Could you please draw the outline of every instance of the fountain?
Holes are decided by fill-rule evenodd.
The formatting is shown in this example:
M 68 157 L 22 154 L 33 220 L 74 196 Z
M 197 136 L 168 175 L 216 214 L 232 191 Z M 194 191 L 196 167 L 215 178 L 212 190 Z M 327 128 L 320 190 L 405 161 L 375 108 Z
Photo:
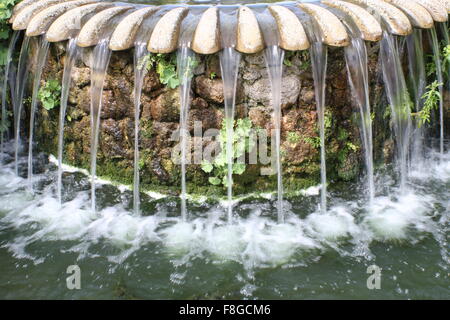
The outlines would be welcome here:
M 91 66 L 91 195 L 92 211 L 96 210 L 95 197 L 96 161 L 101 122 L 102 91 L 111 53 L 135 47 L 135 75 L 134 98 L 135 121 L 134 160 L 134 211 L 139 214 L 139 132 L 140 108 L 143 83 L 146 72 L 136 67 L 145 54 L 167 54 L 178 49 L 177 71 L 180 82 L 181 216 L 187 219 L 186 194 L 187 125 L 190 111 L 192 73 L 189 65 L 194 53 L 208 55 L 220 52 L 220 58 L 226 125 L 226 162 L 228 219 L 231 223 L 233 212 L 233 160 L 234 123 L 236 108 L 236 87 L 241 54 L 255 54 L 264 49 L 271 90 L 275 147 L 272 151 L 277 175 L 277 209 L 279 222 L 284 222 L 282 166 L 281 162 L 282 102 L 282 87 L 284 51 L 310 50 L 315 92 L 320 143 L 321 193 L 320 209 L 323 214 L 327 212 L 327 182 L 325 120 L 327 64 L 328 47 L 344 47 L 350 86 L 361 116 L 361 137 L 368 178 L 369 199 L 372 204 L 375 196 L 373 176 L 373 140 L 369 96 L 366 47 L 364 41 L 379 41 L 383 32 L 380 55 L 387 92 L 392 111 L 399 167 L 401 189 L 405 189 L 412 128 L 408 94 L 400 63 L 398 37 L 407 36 L 409 62 L 414 76 L 413 90 L 416 112 L 421 109 L 421 98 L 425 90 L 423 56 L 420 48 L 422 29 L 430 30 L 439 83 L 443 83 L 436 29 L 433 22 L 443 24 L 447 19 L 447 1 L 358 0 L 344 1 L 332 0 L 262 5 L 194 5 L 150 6 L 118 2 L 103 3 L 92 0 L 64 1 L 54 0 L 24 1 L 15 7 L 10 21 L 15 32 L 9 49 L 11 55 L 21 30 L 26 30 L 26 37 L 23 43 L 18 68 L 17 79 L 26 79 L 28 43 L 30 37 L 38 36 L 42 38 L 34 81 L 31 107 L 28 170 L 28 178 L 32 178 L 34 112 L 41 75 L 49 44 L 69 39 L 62 92 L 58 145 L 58 159 L 59 167 L 57 193 L 61 203 L 64 118 L 66 114 L 72 69 L 78 55 L 78 47 L 93 47 Z M 15 113 L 15 148 L 18 155 L 22 98 L 25 87 L 24 81 L 16 84 L 13 102 Z M 444 124 L 444 107 L 442 98 L 439 106 L 440 150 L 443 154 Z M 5 121 L 7 76 L 3 88 L 2 121 Z M 415 150 L 420 145 L 421 133 L 415 139 Z
M 394 254 L 391 270 L 421 265 L 424 250 L 415 257 L 413 251 L 417 242 L 434 254 L 426 271 L 434 288 L 448 268 L 448 151 L 448 94 L 443 45 L 449 45 L 448 19 L 450 0 L 313 0 L 259 3 L 251 0 L 241 4 L 233 0 L 179 2 L 70 0 L 23 0 L 14 7 L 10 21 L 12 30 L 2 82 L 0 195 L 0 250 L 11 252 L 14 259 L 32 259 L 37 270 L 53 256 L 79 254 L 79 261 L 107 257 L 98 264 L 114 277 L 117 270 L 146 262 L 149 275 L 169 273 L 170 285 L 157 285 L 159 296 L 170 296 L 198 285 L 213 269 L 218 278 L 207 282 L 239 283 L 218 297 L 230 299 L 232 290 L 247 298 L 281 296 L 283 290 L 259 281 L 262 276 L 252 270 L 261 267 L 273 279 L 298 270 L 306 287 L 315 274 L 309 266 L 345 257 L 343 274 L 359 274 L 361 261 L 389 264 L 382 255 Z M 39 94 L 41 85 L 54 78 L 61 79 L 61 91 L 51 93 L 61 98 L 59 109 L 41 110 Z M 61 245 L 61 250 L 42 258 L 40 245 Z M 409 297 L 414 294 L 397 285 L 395 293 Z M 319 259 L 331 249 L 339 254 L 331 259 Z M 236 280 L 223 278 L 231 264 Z M 23 156 L 21 140 L 28 143 L 28 156 Z M 49 163 L 37 157 L 38 151 L 49 156 Z M 168 268 L 152 269 L 156 262 L 162 262 Z M 384 241 L 389 241 L 389 250 L 382 250 Z M 328 279 L 333 292 L 337 281 Z M 289 294 L 304 290 L 296 286 Z M 405 261 L 409 253 L 416 261 Z

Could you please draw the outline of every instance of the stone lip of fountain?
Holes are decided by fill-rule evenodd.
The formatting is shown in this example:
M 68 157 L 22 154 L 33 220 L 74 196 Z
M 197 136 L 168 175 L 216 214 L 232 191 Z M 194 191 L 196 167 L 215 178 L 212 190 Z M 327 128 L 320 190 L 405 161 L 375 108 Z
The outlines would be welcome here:
M 178 4 L 157 6 L 117 2 L 104 2 L 93 0 L 77 0 L 73 1 L 53 0 L 24 0 L 15 7 L 10 21 L 14 30 L 26 30 L 27 36 L 37 36 L 45 34 L 47 41 L 52 42 L 67 40 L 79 29 L 77 44 L 81 47 L 95 46 L 111 26 L 113 21 L 119 21 L 112 33 L 110 44 L 110 50 L 125 50 L 133 47 L 142 27 L 150 20 L 154 26 L 153 31 L 143 38 L 147 43 L 148 51 L 156 53 L 171 53 L 179 47 L 179 37 L 183 32 L 183 20 L 188 19 L 194 11 L 201 14 L 189 45 L 192 50 L 200 54 L 212 54 L 221 50 L 221 30 L 220 11 L 224 9 L 235 8 L 237 12 L 234 20 L 236 33 L 235 50 L 248 54 L 260 52 L 266 45 L 257 16 L 261 6 L 267 7 L 277 26 L 279 45 L 282 49 L 294 51 L 308 49 L 310 45 L 303 27 L 302 14 L 312 17 L 321 31 L 324 44 L 332 46 L 345 46 L 349 44 L 349 38 L 341 20 L 342 14 L 349 16 L 360 31 L 363 39 L 369 41 L 377 41 L 381 39 L 382 30 L 380 24 L 384 24 L 392 34 L 405 36 L 411 33 L 413 28 L 433 28 L 433 21 L 440 22 L 447 21 L 450 10 L 450 0 L 330 0 L 299 2 L 287 2 L 268 4 L 229 5 L 211 4 L 192 5 Z

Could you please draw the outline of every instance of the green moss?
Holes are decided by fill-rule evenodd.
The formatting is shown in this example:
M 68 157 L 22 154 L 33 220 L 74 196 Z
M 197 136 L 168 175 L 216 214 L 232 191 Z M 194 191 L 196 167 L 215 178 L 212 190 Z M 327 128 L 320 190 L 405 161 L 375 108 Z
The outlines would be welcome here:
M 151 139 L 153 135 L 153 122 L 149 119 L 145 118 L 141 118 L 140 121 L 140 134 L 142 138 L 144 138 Z
M 297 132 L 288 132 L 287 135 L 287 139 L 289 143 L 296 144 L 301 141 L 301 135 Z
M 288 67 L 298 66 L 301 71 L 305 71 L 311 68 L 311 61 L 309 51 L 305 50 L 303 51 L 287 51 L 286 50 L 284 59 L 283 64 Z

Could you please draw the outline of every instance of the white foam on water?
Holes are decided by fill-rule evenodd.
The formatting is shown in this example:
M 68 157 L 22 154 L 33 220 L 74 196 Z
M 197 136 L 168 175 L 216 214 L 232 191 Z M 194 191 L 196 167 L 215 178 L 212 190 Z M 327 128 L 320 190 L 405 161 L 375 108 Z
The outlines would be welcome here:
M 206 250 L 211 253 L 220 260 L 228 260 L 239 261 L 240 255 L 244 248 L 244 243 L 242 239 L 242 230 L 239 226 L 235 225 L 226 224 L 217 226 L 210 224 L 206 229 L 205 238 Z
M 436 219 L 435 198 L 424 191 L 413 189 L 408 193 L 396 196 L 397 191 L 393 190 L 393 197 L 376 197 L 372 208 L 359 208 L 354 202 L 330 208 L 326 214 L 312 213 L 302 219 L 290 212 L 286 216 L 286 223 L 279 224 L 271 218 L 264 216 L 272 208 L 270 204 L 242 204 L 240 209 L 250 209 L 249 217 L 236 217 L 232 224 L 226 223 L 225 212 L 220 206 L 214 207 L 202 217 L 198 217 L 186 222 L 176 218 L 166 218 L 161 208 L 153 216 L 135 216 L 120 206 L 108 207 L 95 213 L 90 211 L 88 191 L 81 192 L 61 207 L 51 191 L 52 185 L 32 196 L 26 192 L 24 180 L 15 176 L 7 166 L 0 169 L 0 181 L 5 187 L 0 194 L 0 232 L 6 227 L 15 227 L 21 234 L 4 245 L 17 257 L 31 259 L 36 263 L 42 262 L 45 257 L 34 257 L 27 250 L 28 245 L 36 241 L 69 240 L 80 241 L 72 248 L 82 254 L 94 254 L 92 244 L 105 241 L 119 250 L 117 255 L 109 256 L 110 261 L 122 263 L 134 252 L 149 242 L 159 243 L 165 247 L 170 255 L 182 258 L 209 254 L 217 261 L 235 261 L 249 267 L 259 267 L 283 265 L 301 260 L 302 255 L 312 252 L 319 254 L 325 250 L 334 249 L 340 254 L 351 254 L 369 256 L 368 247 L 373 240 L 386 241 L 398 239 L 416 241 L 416 233 L 432 233 L 439 242 L 436 230 L 448 224 L 448 209 Z M 445 182 L 450 180 L 449 164 L 442 161 L 429 169 L 435 178 Z M 353 244 L 355 253 L 340 250 L 341 241 Z M 428 174 L 424 181 L 430 184 L 431 178 Z M 312 189 L 307 193 L 314 193 L 317 189 Z M 38 179 L 49 178 L 42 175 Z M 286 201 L 286 211 L 290 207 Z
M 177 254 L 189 252 L 198 247 L 198 245 L 203 229 L 201 225 L 197 222 L 199 221 L 187 222 L 180 220 L 173 225 L 163 229 L 158 233 L 162 236 L 163 242 L 170 251 L 172 253 Z
M 222 219 L 218 219 L 214 209 L 214 218 L 198 218 L 190 222 L 179 221 L 171 226 L 162 229 L 159 233 L 164 244 L 171 254 L 180 255 L 186 254 L 193 255 L 206 252 L 213 255 L 218 261 L 236 261 L 244 264 L 257 265 L 276 265 L 288 262 L 293 255 L 300 250 L 308 250 L 320 247 L 318 243 L 304 234 L 301 220 L 293 218 L 285 224 L 279 224 L 270 219 L 254 215 L 249 218 L 237 218 L 235 224 L 228 224 Z
M 450 181 L 450 152 L 448 152 L 443 155 L 432 150 L 427 151 L 429 154 L 427 159 L 423 159 L 419 162 L 413 164 L 413 167 L 410 173 L 410 177 L 418 179 L 424 181 L 431 179 L 446 182 Z
M 32 195 L 25 191 L 15 191 L 14 193 L 6 194 L 0 196 L 0 217 L 1 217 L 13 211 L 15 212 L 23 209 L 29 205 L 33 199 Z
M 359 227 L 355 223 L 354 217 L 349 213 L 347 208 L 340 206 L 331 208 L 326 214 L 319 213 L 319 212 L 308 215 L 306 222 L 308 226 L 308 232 L 320 239 L 335 241 L 347 237 L 354 235 L 359 232 Z
M 374 238 L 378 240 L 404 240 L 408 238 L 408 230 L 411 228 L 421 232 L 432 232 L 433 224 L 431 220 L 433 197 L 426 195 L 419 195 L 413 192 L 408 193 L 400 196 L 394 200 L 389 197 L 379 197 L 375 199 L 373 206 L 365 218 L 364 222 L 374 234 Z
M 1 188 L 0 190 L 0 194 L 7 194 L 15 191 L 23 187 L 25 187 L 25 180 L 15 175 L 12 169 L 6 168 L 0 171 L 0 184 Z
M 155 231 L 158 224 L 156 219 L 151 216 L 147 217 L 133 216 L 119 207 L 111 207 L 102 210 L 96 220 L 88 225 L 87 232 L 90 239 L 106 239 L 115 244 L 121 246 L 121 245 L 138 246 L 146 243 L 152 240 L 159 239 Z
M 50 196 L 45 196 L 28 203 L 26 207 L 18 212 L 14 211 L 5 216 L 4 221 L 8 222 L 17 228 L 26 228 L 30 230 L 37 229 L 34 238 L 45 240 L 75 240 L 83 236 L 87 227 L 93 218 L 89 211 L 81 209 L 86 199 L 82 196 L 76 198 L 60 207 L 58 201 L 54 198 Z M 34 224 L 38 224 L 39 228 L 35 227 Z

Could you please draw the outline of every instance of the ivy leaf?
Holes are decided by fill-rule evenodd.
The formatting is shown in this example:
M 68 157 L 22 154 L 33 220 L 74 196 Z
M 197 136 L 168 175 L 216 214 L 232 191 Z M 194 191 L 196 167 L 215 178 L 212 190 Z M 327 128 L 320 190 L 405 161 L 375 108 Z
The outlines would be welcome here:
M 202 170 L 207 173 L 211 173 L 212 172 L 214 167 L 213 166 L 210 162 L 206 161 L 203 161 L 201 165 Z
M 234 163 L 233 166 L 233 173 L 239 175 L 243 174 L 245 172 L 246 166 L 244 163 Z
M 228 176 L 226 175 L 224 175 L 222 179 L 222 182 L 223 186 L 228 187 Z
M 221 181 L 219 178 L 215 177 L 209 177 L 208 181 L 213 185 L 220 185 Z

